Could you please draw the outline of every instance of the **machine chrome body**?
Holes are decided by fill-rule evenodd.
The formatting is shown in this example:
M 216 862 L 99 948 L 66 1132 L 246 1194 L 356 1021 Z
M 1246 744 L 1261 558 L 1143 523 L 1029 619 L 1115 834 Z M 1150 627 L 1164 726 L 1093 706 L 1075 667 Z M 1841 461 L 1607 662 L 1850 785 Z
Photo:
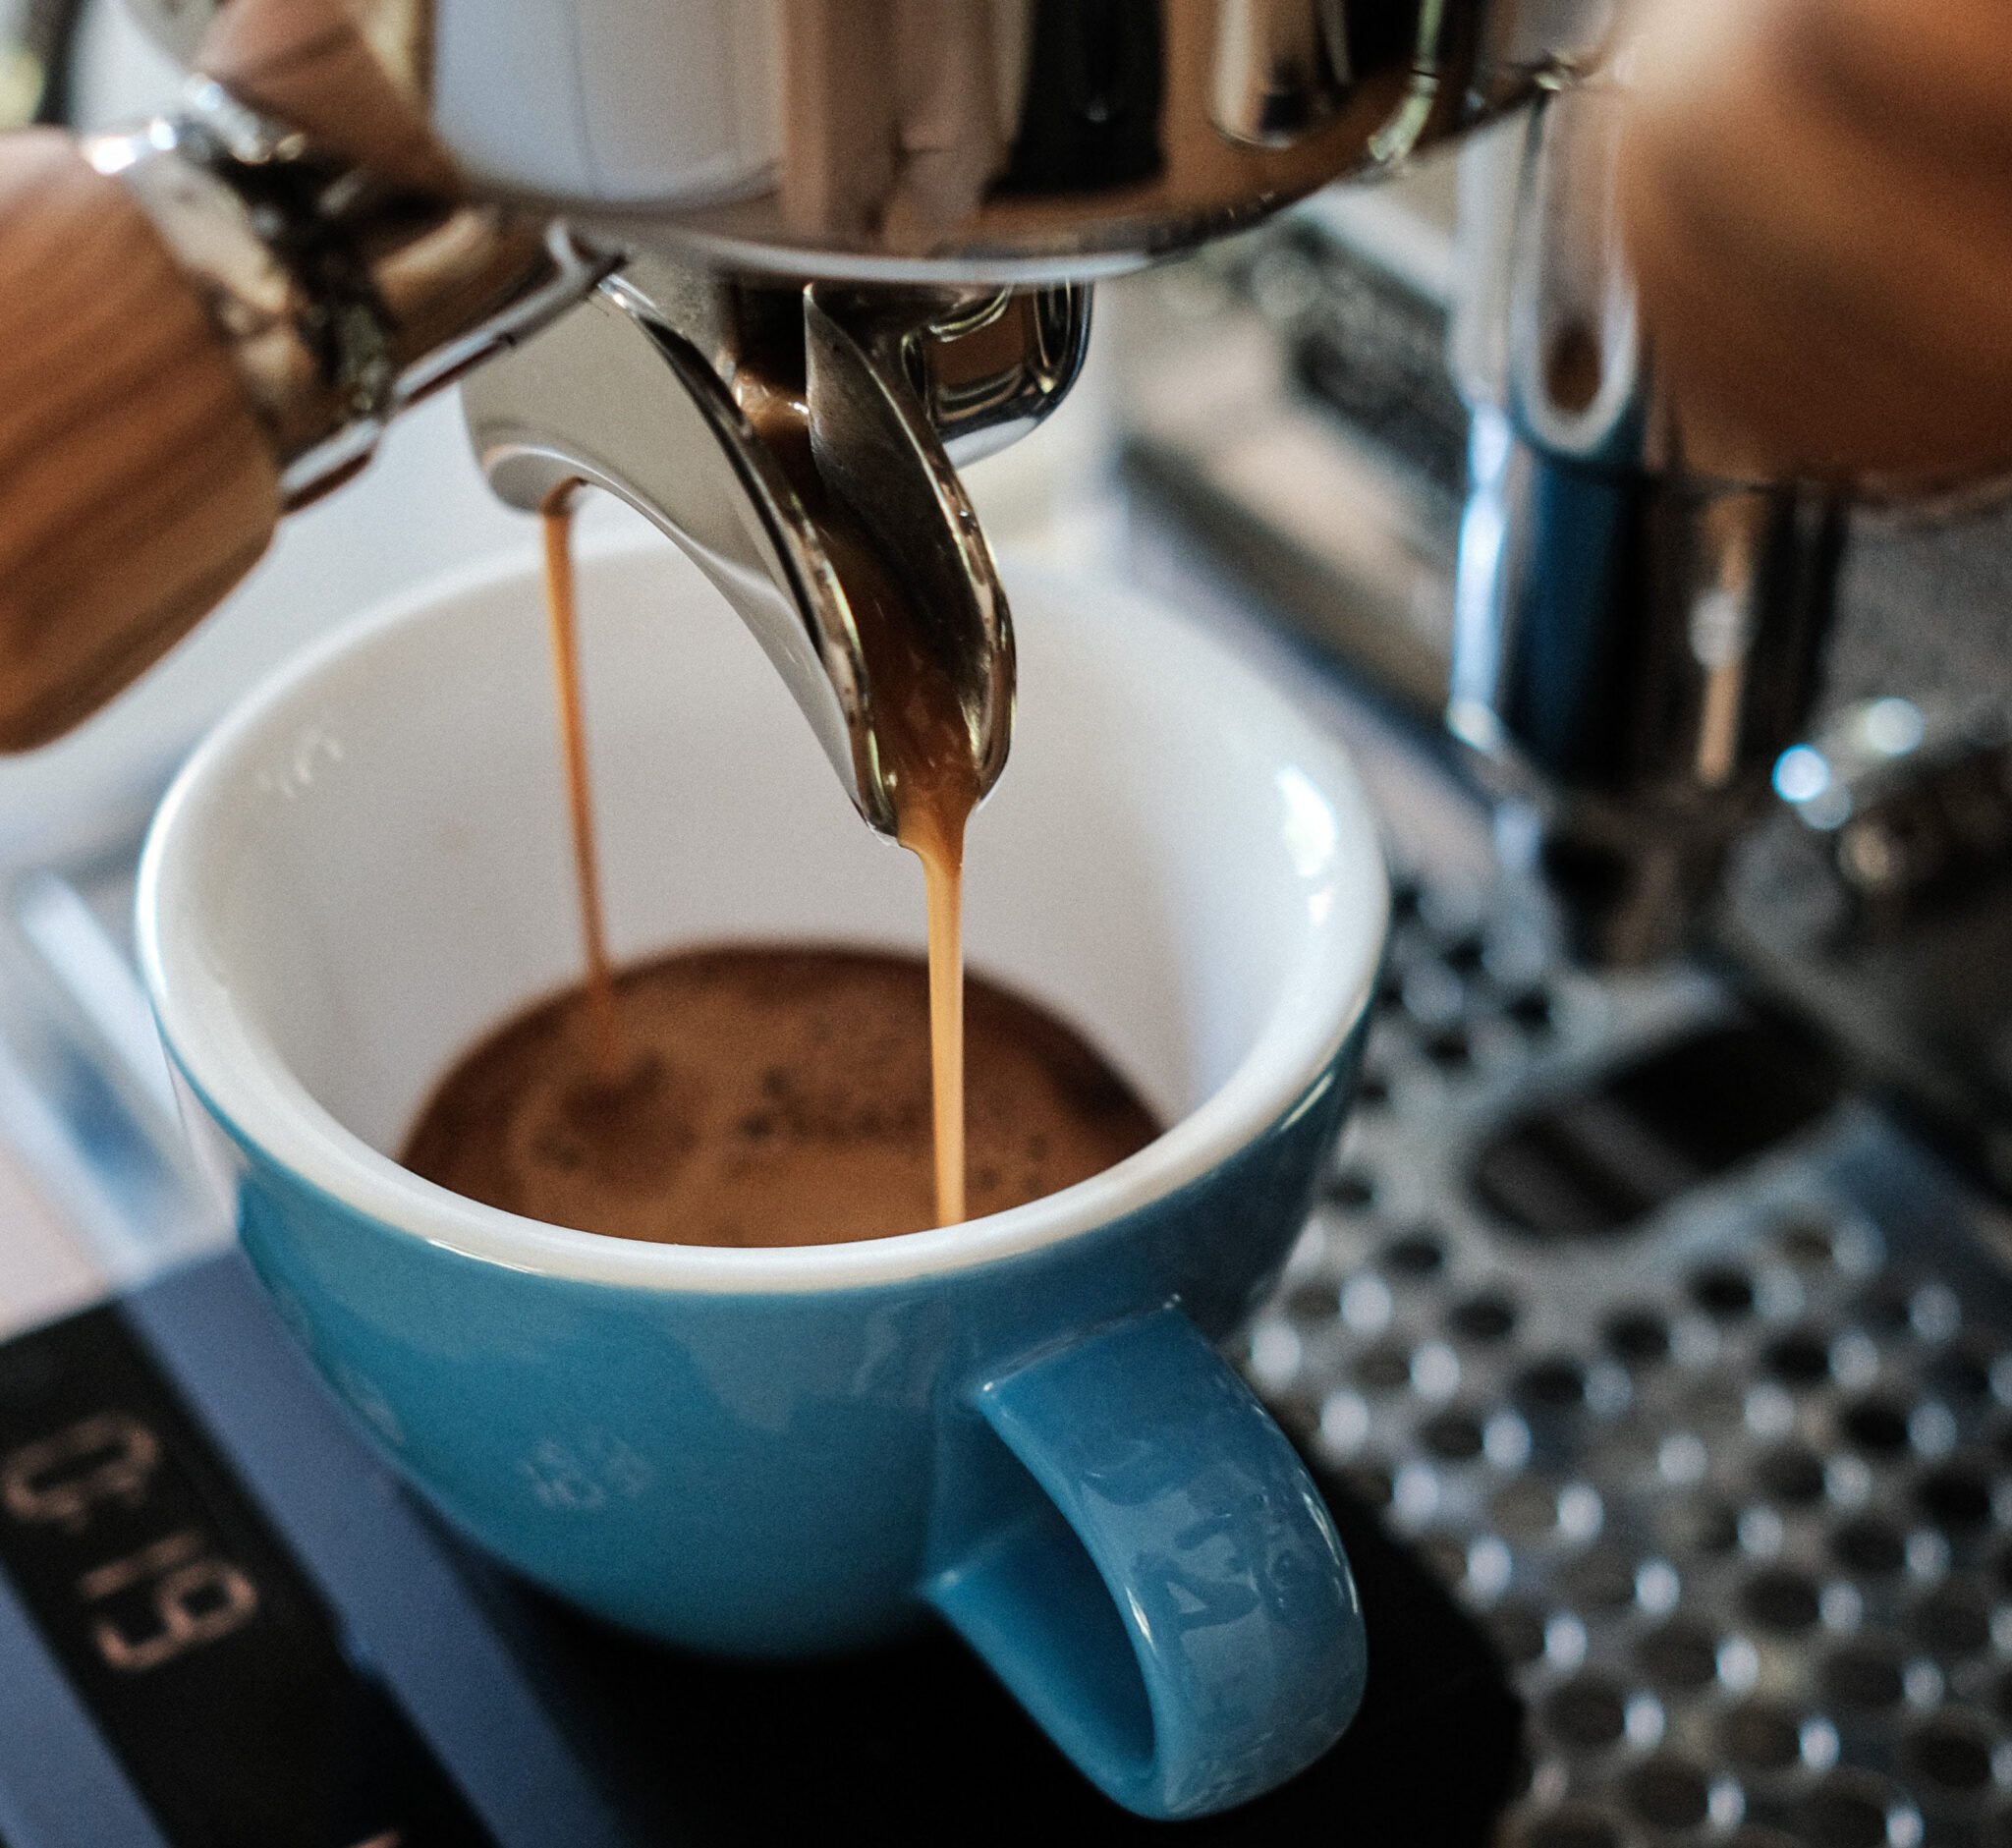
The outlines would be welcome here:
M 1593 55 L 1611 11 L 1609 0 L 654 0 L 625 8 L 537 0 L 500 12 L 476 0 L 373 0 L 350 9 L 382 69 L 479 189 L 563 212 L 621 249 L 655 249 L 725 267 L 862 280 L 998 284 L 1106 274 L 1247 224 L 1331 179 L 1385 170 L 1425 145 L 1513 104 Z M 135 0 L 140 21 L 184 61 L 197 62 L 217 0 Z
M 303 506 L 363 466 L 388 420 L 486 357 L 528 336 L 578 300 L 611 264 L 557 222 L 545 224 L 496 204 L 415 198 L 314 149 L 300 136 L 244 108 L 213 83 L 192 83 L 184 111 L 126 133 L 91 137 L 83 151 L 94 166 L 130 186 L 203 295 L 281 465 L 284 505 Z
M 2007 1217 L 1838 1078 L 1825 1053 L 1791 1035 L 1776 1046 L 1716 981 L 1686 966 L 1595 977 L 1546 958 L 1511 886 L 1486 902 L 1442 873 L 1420 888 L 1392 946 L 1387 998 L 1370 1040 L 1365 1094 L 1286 1284 L 1253 1331 L 1248 1368 L 1289 1430 L 1401 1535 L 1489 1633 L 1523 1701 L 1523 1774 L 1488 1839 L 1516 1848 L 1640 1848 L 1690 1840 L 1783 1848 L 1847 1841 L 1986 1842 L 2003 1822 L 2005 1437 L 2012 1383 Z M 1779 1138 L 1721 1169 L 1713 1127 L 1757 1102 Z M 1670 1078 L 1723 1086 L 1717 1097 L 1662 1089 Z
M 1687 468 L 1641 340 L 1609 196 L 1620 111 L 1615 90 L 1590 85 L 1540 104 L 1523 140 L 1505 224 L 1487 227 L 1494 262 L 1470 293 L 1465 312 L 1490 325 L 1455 329 L 1475 409 L 1457 582 L 1448 722 L 1457 735 L 1534 789 L 1546 814 L 1544 861 L 1587 952 L 1599 960 L 1638 964 L 1668 956 L 1694 931 L 1699 907 L 1715 889 L 1727 847 L 1766 802 L 1772 765 L 1809 717 L 1844 541 L 1839 497 L 1796 483 L 1708 479 Z

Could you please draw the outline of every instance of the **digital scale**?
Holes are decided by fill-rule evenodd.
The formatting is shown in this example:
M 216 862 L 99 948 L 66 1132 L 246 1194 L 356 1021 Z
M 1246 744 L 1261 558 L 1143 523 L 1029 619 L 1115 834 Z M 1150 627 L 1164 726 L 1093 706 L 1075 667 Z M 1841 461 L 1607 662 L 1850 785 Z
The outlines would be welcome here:
M 871 1656 L 801 1666 L 723 1664 L 658 1650 L 607 1632 L 510 1581 L 444 1533 L 369 1453 L 295 1351 L 248 1268 L 229 1252 L 183 1267 L 129 1295 L 35 1329 L 0 1347 L 0 1837 L 12 1848 L 464 1848 L 766 1842 L 822 1834 L 889 1840 L 1024 1838 L 1078 1822 L 1092 1840 L 1164 1834 L 1115 1810 L 1077 1775 L 955 1640 L 933 1627 Z M 1181 1831 L 1201 1841 L 1268 1841 L 1344 1821 L 1374 1839 L 1428 1821 L 1427 1841 L 1479 1840 L 1513 1755 L 1517 1708 L 1479 1631 L 1352 1501 L 1335 1499 L 1381 1652 L 1369 1704 L 1343 1744 L 1290 1787 L 1235 1815 Z M 1455 1776 L 1437 1762 L 1448 1737 L 1466 1739 Z

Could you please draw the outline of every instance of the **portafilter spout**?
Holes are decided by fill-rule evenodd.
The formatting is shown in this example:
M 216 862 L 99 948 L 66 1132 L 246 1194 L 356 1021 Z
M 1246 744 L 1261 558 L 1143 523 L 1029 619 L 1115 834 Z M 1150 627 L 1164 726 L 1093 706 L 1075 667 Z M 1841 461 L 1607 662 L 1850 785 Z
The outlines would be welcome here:
M 896 796 L 871 671 L 862 648 L 857 601 L 891 580 L 949 678 L 971 730 L 981 794 L 994 783 L 1009 751 L 1015 655 L 1006 596 L 955 466 L 1004 445 L 1045 418 L 1076 378 L 1088 343 L 1089 289 L 1071 284 L 1005 292 L 747 281 L 642 257 L 541 334 L 466 381 L 463 403 L 477 458 L 492 487 L 508 504 L 538 511 L 571 480 L 608 490 L 644 515 L 690 555 L 745 621 L 786 683 L 862 815 L 880 832 L 895 832 Z

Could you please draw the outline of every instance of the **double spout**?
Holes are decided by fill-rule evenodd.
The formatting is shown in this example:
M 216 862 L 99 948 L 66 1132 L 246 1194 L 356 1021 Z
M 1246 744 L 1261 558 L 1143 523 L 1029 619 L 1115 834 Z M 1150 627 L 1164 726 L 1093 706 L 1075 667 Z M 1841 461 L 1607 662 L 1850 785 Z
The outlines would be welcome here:
M 467 382 L 463 399 L 473 443 L 491 487 L 509 504 L 537 511 L 576 481 L 611 492 L 644 515 L 687 552 L 744 619 L 790 690 L 862 815 L 881 832 L 896 831 L 900 755 L 887 749 L 889 686 L 876 683 L 874 634 L 894 626 L 949 679 L 983 795 L 1004 766 L 1013 723 L 1014 652 L 1006 596 L 955 466 L 1004 445 L 1045 418 L 1076 378 L 1088 343 L 1089 290 L 1066 284 L 1024 292 L 744 282 L 644 257 L 603 283 L 581 307 Z

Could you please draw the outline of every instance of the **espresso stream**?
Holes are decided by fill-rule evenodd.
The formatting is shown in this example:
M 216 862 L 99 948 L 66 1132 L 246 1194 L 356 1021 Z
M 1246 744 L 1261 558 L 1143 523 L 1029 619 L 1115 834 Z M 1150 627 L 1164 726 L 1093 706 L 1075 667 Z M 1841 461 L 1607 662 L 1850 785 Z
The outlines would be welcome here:
M 980 793 L 977 738 L 950 676 L 929 650 L 924 625 L 898 578 L 843 499 L 828 490 L 814 461 L 805 388 L 767 378 L 744 365 L 735 378 L 736 399 L 769 451 L 776 456 L 813 521 L 844 588 L 872 691 L 876 737 L 896 814 L 896 838 L 922 862 L 925 886 L 934 1135 L 935 1222 L 947 1226 L 967 1217 L 966 1079 L 961 895 L 965 832 Z
M 577 483 L 566 482 L 552 493 L 541 514 L 545 596 L 550 645 L 586 966 L 583 1002 L 592 1039 L 595 1074 L 605 1084 L 619 1077 L 624 1056 L 606 943 L 579 672 L 575 585 L 571 551 L 572 516 L 569 501 Z
M 547 609 L 585 951 L 584 983 L 512 1020 L 465 1055 L 429 1099 L 401 1158 L 414 1172 L 509 1211 L 610 1235 L 684 1243 L 786 1245 L 874 1238 L 1001 1210 L 1098 1173 L 1158 1134 L 1153 1118 L 1127 1085 L 1068 1025 L 981 979 L 966 983 L 960 943 L 963 833 L 979 789 L 974 734 L 896 582 L 855 521 L 822 496 L 799 398 L 753 383 L 743 407 L 791 465 L 846 586 L 875 694 L 878 736 L 895 800 L 898 837 L 922 862 L 927 905 L 927 971 L 903 957 L 835 949 L 751 946 L 685 952 L 616 973 L 606 953 L 580 687 L 567 482 L 543 511 Z M 967 1098 L 967 1050 L 978 1075 Z

